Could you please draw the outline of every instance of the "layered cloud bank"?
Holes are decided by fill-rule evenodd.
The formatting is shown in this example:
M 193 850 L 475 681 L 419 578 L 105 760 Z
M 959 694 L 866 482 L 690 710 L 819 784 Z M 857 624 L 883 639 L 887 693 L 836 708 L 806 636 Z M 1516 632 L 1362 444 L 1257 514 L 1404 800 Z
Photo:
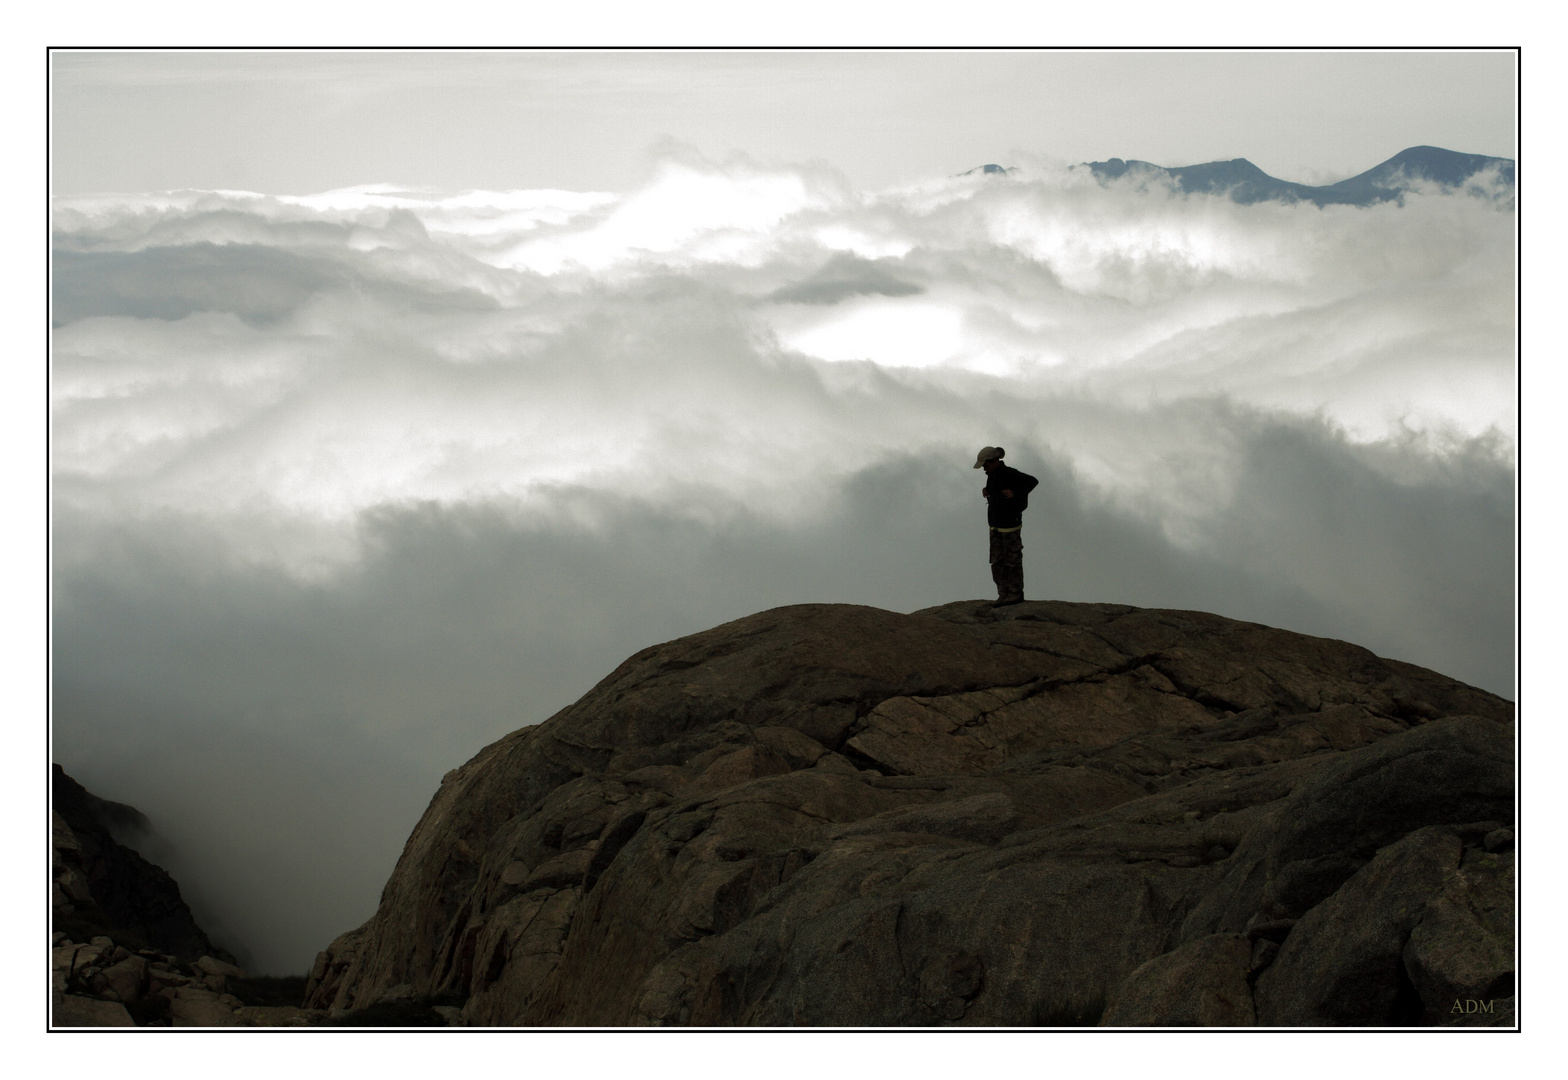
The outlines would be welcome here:
M 504 731 L 546 718 L 637 648 L 779 603 L 843 600 L 905 610 L 990 592 L 975 449 L 993 443 L 1042 480 L 1025 523 L 1029 595 L 1197 608 L 1352 640 L 1511 696 L 1515 420 L 1513 211 L 1486 191 L 1416 193 L 1365 209 L 1185 196 L 1046 165 L 883 192 L 856 192 L 827 168 L 710 162 L 673 151 L 644 186 L 627 194 L 544 191 L 442 193 L 370 187 L 295 199 L 211 191 L 69 198 L 56 203 L 54 410 L 56 758 L 95 792 L 139 807 L 163 828 L 200 919 L 225 926 L 264 971 L 301 970 L 330 937 L 368 916 L 399 848 L 443 772 Z

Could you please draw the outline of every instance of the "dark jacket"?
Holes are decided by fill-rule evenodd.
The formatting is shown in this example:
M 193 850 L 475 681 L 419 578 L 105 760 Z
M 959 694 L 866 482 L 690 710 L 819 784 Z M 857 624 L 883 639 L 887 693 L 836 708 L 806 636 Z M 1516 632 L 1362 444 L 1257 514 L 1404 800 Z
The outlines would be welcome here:
M 989 526 L 997 528 L 1013 528 L 1021 525 L 1021 516 L 1028 504 L 1028 495 L 1038 484 L 1038 479 L 1002 464 L 987 474 L 985 487 L 983 493 L 988 501 L 987 517 Z M 1013 498 L 1007 498 L 1000 493 L 1004 490 L 1012 490 Z

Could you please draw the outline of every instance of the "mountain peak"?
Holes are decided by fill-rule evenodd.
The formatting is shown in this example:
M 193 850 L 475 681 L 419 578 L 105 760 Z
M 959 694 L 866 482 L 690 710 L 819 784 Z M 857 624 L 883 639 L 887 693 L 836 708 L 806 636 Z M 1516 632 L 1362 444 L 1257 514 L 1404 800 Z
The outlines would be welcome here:
M 1413 183 L 1435 183 L 1447 188 L 1457 188 L 1484 171 L 1495 169 L 1501 181 L 1511 188 L 1514 183 L 1516 163 L 1511 159 L 1456 152 L 1433 146 L 1421 145 L 1404 150 L 1369 170 L 1334 185 L 1329 188 L 1350 192 L 1358 192 L 1371 188 L 1393 191 L 1405 190 Z

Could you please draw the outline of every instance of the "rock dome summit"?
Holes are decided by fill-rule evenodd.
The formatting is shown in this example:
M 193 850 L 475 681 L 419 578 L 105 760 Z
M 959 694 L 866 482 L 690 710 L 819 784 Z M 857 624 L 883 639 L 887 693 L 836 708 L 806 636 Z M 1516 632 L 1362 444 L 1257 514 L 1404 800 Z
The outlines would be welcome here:
M 342 1015 L 389 1003 L 443 1000 L 452 1022 L 474 1026 L 1182 1026 L 1513 1025 L 1513 704 L 1442 675 L 1347 644 L 1197 612 L 1032 601 L 1002 610 L 971 600 L 906 614 L 853 605 L 798 605 L 763 612 L 635 653 L 573 706 L 495 742 L 446 775 L 407 843 L 371 920 L 337 938 L 315 961 L 304 1005 Z

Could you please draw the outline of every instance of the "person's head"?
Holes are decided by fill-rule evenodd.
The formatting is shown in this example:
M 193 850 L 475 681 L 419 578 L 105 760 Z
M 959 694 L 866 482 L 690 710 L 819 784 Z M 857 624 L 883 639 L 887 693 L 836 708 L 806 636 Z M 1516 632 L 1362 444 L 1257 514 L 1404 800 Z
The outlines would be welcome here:
M 1005 450 L 1000 447 L 987 446 L 981 449 L 973 467 L 978 469 L 983 468 L 988 474 L 1001 465 L 1001 460 L 1005 454 Z

